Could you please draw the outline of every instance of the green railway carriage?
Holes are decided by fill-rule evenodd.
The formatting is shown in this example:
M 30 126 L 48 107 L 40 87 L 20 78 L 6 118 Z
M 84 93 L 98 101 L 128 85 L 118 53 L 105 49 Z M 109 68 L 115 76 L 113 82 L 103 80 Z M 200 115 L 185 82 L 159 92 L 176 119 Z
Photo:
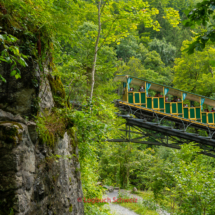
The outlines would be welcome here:
M 210 106 L 215 107 L 215 100 L 207 97 L 188 92 L 177 89 L 167 86 L 159 84 L 142 79 L 131 76 L 125 75 L 119 75 L 114 77 L 114 81 L 119 81 L 123 82 L 123 90 L 124 92 L 123 97 L 123 101 L 132 104 L 138 105 L 142 108 L 147 108 L 152 109 L 156 111 L 163 112 L 164 115 L 171 114 L 175 116 L 180 117 L 185 120 L 187 119 L 192 120 L 197 122 L 201 122 L 210 125 L 215 126 L 215 112 L 209 112 L 203 110 L 203 103 Z M 141 92 L 137 91 L 129 91 L 131 85 L 135 85 L 139 87 L 144 85 L 144 91 Z M 196 102 L 200 105 L 193 107 L 185 106 L 184 101 L 185 99 L 194 102 Z M 171 95 L 176 97 L 179 99 L 176 101 L 170 101 L 166 100 L 166 95 Z M 162 93 L 160 95 L 156 95 L 152 97 L 148 94 L 149 90 L 151 90 Z

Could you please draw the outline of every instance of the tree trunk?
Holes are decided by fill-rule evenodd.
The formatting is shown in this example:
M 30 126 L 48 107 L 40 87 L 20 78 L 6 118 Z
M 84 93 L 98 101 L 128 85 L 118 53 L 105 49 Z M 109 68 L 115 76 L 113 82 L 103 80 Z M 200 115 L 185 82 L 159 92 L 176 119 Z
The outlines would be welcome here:
M 92 102 L 93 94 L 95 79 L 95 71 L 97 58 L 98 46 L 99 41 L 100 37 L 101 27 L 101 18 L 100 20 L 101 16 L 101 0 L 99 0 L 98 5 L 98 28 L 99 26 L 98 31 L 98 33 L 96 42 L 95 47 L 94 59 L 92 69 L 92 79 L 91 88 L 90 99 Z

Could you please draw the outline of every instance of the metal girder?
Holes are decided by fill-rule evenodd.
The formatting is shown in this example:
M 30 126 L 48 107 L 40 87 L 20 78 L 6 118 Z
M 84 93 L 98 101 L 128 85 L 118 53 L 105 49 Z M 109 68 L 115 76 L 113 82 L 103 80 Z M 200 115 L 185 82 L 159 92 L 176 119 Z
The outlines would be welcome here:
M 171 122 L 175 124 L 176 125 L 180 125 L 183 130 L 185 131 L 190 127 L 198 129 L 205 131 L 207 131 L 211 138 L 215 137 L 215 127 L 210 127 L 212 126 L 202 123 L 198 122 L 198 124 L 194 121 L 192 120 L 175 117 L 175 115 L 170 114 L 166 115 L 165 114 L 152 109 L 146 109 L 148 108 L 143 109 L 138 105 L 131 104 L 117 100 L 115 102 L 115 106 L 119 108 L 121 112 L 120 115 L 124 118 L 131 118 L 131 115 L 135 115 L 138 119 L 143 119 L 150 122 L 155 122 L 159 124 L 161 124 L 165 121 Z
M 215 139 L 212 139 L 215 132 L 215 129 L 210 129 L 204 126 L 195 125 L 191 122 L 186 122 L 181 123 L 181 121 L 177 119 L 173 119 L 169 116 L 165 117 L 161 116 L 161 117 L 157 114 L 144 112 L 136 108 L 132 108 L 128 105 L 120 104 L 116 102 L 116 106 L 117 106 L 124 112 L 116 114 L 120 117 L 126 119 L 126 128 L 118 130 L 125 132 L 124 136 L 117 139 L 106 140 L 109 142 L 131 142 L 141 144 L 156 145 L 163 146 L 171 148 L 180 149 L 182 144 L 192 142 L 198 143 L 199 147 L 205 150 L 201 153 L 211 157 L 215 157 Z M 206 130 L 208 134 L 208 137 L 202 136 L 197 133 L 187 133 L 189 127 L 193 127 L 196 131 L 199 129 L 204 131 Z M 160 123 L 164 122 L 164 118 L 170 122 L 172 126 L 166 126 Z M 180 122 L 182 126 L 182 129 L 178 128 L 178 129 L 174 128 L 175 123 L 180 125 Z M 131 134 L 136 137 L 132 138 L 131 139 Z M 134 118 L 132 115 L 136 116 L 138 118 Z
M 106 140 L 109 142 L 130 142 L 137 143 L 141 144 L 154 145 L 162 146 L 175 149 L 180 149 L 182 148 L 178 145 L 172 144 L 163 144 L 158 142 L 144 141 L 134 141 L 126 139 L 114 139 L 110 140 Z M 215 154 L 213 154 L 213 152 L 215 153 L 215 151 L 211 151 L 210 148 L 207 152 L 207 150 L 205 150 L 205 148 L 200 146 L 200 148 L 204 149 L 205 151 L 204 151 L 200 153 L 208 156 L 213 157 L 215 158 Z
M 180 130 L 167 127 L 168 126 L 159 125 L 155 123 L 150 122 L 146 122 L 140 119 L 126 119 L 128 125 L 132 126 L 136 126 L 147 129 L 159 132 L 160 133 L 170 136 L 174 136 L 180 138 L 185 139 L 199 143 L 212 146 L 215 146 L 215 140 L 202 136 L 197 136 L 196 134 L 185 132 Z

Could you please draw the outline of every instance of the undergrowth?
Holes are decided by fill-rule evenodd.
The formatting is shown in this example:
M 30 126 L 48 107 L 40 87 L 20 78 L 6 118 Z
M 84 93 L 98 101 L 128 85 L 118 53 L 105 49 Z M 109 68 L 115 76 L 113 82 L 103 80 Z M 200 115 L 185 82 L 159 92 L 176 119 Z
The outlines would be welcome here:
M 137 203 L 129 202 L 125 202 L 117 203 L 124 207 L 129 209 L 140 215 L 158 215 L 158 213 L 156 211 L 157 207 L 154 200 L 151 198 L 153 194 L 147 192 L 146 195 L 142 195 L 143 201 L 138 200 Z M 126 199 L 130 199 L 131 197 L 126 193 L 120 192 L 118 196 L 118 198 Z M 134 192 L 137 193 L 142 193 L 140 192 Z
M 54 109 L 51 113 L 45 112 L 36 117 L 37 131 L 38 129 L 39 136 L 43 143 L 47 144 L 49 146 L 53 147 L 58 137 L 63 138 L 64 135 L 67 130 L 69 134 L 72 134 L 72 130 L 71 129 L 73 125 L 72 119 L 68 117 L 68 116 L 65 111 L 66 110 L 60 109 Z M 71 135 L 70 135 L 71 137 L 73 136 Z

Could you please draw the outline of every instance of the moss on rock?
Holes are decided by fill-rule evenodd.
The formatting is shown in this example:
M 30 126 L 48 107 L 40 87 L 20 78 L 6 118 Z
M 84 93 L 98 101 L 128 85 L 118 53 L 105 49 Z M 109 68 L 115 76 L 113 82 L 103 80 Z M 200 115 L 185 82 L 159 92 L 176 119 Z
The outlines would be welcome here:
M 2 136 L 1 138 L 4 142 L 9 143 L 16 144 L 19 139 L 19 141 L 21 140 L 21 136 L 18 131 L 18 129 L 22 129 L 22 127 L 19 123 L 13 122 L 8 122 L 4 121 L 6 122 L 0 122 L 0 128 L 2 131 Z
M 56 107 L 59 107 L 60 108 L 65 106 L 65 99 L 66 95 L 63 84 L 62 83 L 60 78 L 56 76 L 53 78 L 50 73 L 49 75 L 48 73 L 47 77 L 49 81 L 55 103 Z
M 9 123 L 13 125 L 15 125 L 19 127 L 19 129 L 23 129 L 23 127 L 21 126 L 22 125 L 16 122 L 8 121 L 2 121 L 1 120 L 0 125 L 4 124 Z
M 78 144 L 75 132 L 75 128 L 74 127 L 70 127 L 72 128 L 69 128 L 67 132 L 70 137 L 71 143 L 72 146 L 76 148 Z
M 42 115 L 37 117 L 37 122 L 36 120 L 38 131 L 39 131 L 39 135 L 43 143 L 45 143 L 50 146 L 54 146 L 54 144 L 57 140 L 58 137 L 63 138 L 65 133 L 67 130 L 67 122 L 63 116 L 59 113 L 53 109 L 53 111 L 51 114 L 47 113 L 45 113 Z
M 69 211 L 70 212 L 72 212 L 73 208 L 72 204 L 71 206 L 70 204 Z

